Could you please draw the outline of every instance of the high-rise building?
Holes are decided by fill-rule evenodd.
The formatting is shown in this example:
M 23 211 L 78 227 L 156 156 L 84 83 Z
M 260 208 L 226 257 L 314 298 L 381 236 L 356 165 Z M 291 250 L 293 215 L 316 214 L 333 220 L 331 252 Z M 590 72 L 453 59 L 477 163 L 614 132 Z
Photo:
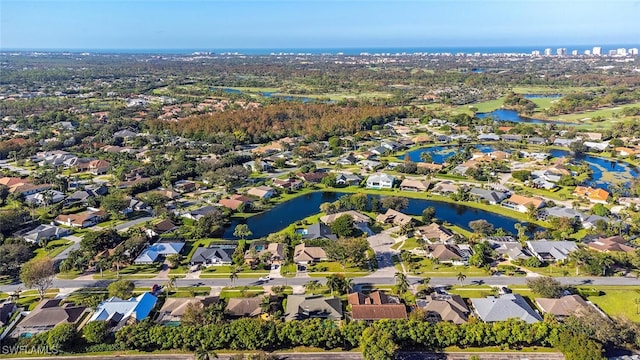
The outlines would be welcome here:
M 546 48 L 544 51 L 544 55 L 547 56 L 551 56 L 552 54 L 552 49 L 550 48 Z
M 592 52 L 592 54 L 598 56 L 602 55 L 602 48 L 600 47 L 593 47 Z
M 588 49 L 584 51 L 584 55 L 591 55 L 591 50 L 588 50 Z
M 612 49 L 608 51 L 608 55 L 611 56 L 616 56 L 617 54 L 617 50 L 613 49 Z
M 567 49 L 565 48 L 559 48 L 556 50 L 556 54 L 560 56 L 564 56 L 567 55 Z
M 535 50 L 531 52 L 531 55 L 534 56 L 540 56 L 540 52 L 539 50 Z
M 618 48 L 616 52 L 617 55 L 620 56 L 626 56 L 627 54 L 627 52 L 626 48 Z
M 638 48 L 631 48 L 630 50 L 629 48 L 628 54 L 631 55 L 637 56 L 639 53 L 639 52 Z
M 578 50 L 572 50 L 571 55 L 573 56 L 577 56 L 578 54 Z

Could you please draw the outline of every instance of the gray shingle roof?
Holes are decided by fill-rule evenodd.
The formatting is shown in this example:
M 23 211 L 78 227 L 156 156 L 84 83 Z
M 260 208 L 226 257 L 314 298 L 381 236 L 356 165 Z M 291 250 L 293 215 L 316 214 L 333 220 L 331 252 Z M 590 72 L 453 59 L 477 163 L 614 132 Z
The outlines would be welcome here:
M 515 294 L 505 294 L 498 298 L 492 296 L 485 298 L 476 298 L 471 300 L 476 312 L 481 319 L 486 322 L 490 322 L 503 321 L 512 318 L 517 318 L 529 323 L 534 323 L 542 320 L 542 317 L 534 310 L 529 305 L 522 296 Z

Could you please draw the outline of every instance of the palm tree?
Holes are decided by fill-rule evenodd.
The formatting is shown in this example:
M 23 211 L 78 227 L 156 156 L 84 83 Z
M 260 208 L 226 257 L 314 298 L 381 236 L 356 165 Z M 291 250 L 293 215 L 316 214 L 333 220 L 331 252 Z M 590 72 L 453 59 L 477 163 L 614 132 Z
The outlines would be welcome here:
M 347 294 L 349 294 L 352 289 L 354 288 L 354 284 L 352 279 L 350 278 L 345 278 L 343 281 L 343 292 Z
M 457 276 L 457 280 L 460 281 L 460 285 L 462 286 L 465 279 L 466 279 L 466 275 L 464 273 L 460 272 L 459 272 Z
M 166 287 L 168 291 L 172 291 L 170 290 L 176 289 L 177 285 L 177 281 L 175 276 L 170 276 L 166 284 Z
M 580 274 L 579 273 L 580 266 L 585 264 L 588 260 L 590 256 L 586 250 L 582 249 L 579 249 L 575 251 L 570 253 L 569 254 L 569 258 L 576 263 L 576 275 Z
M 407 292 L 408 291 L 410 286 L 407 277 L 404 273 L 400 272 L 396 272 L 395 274 L 396 288 L 399 294 L 403 294 Z
M 320 288 L 320 284 L 318 280 L 312 280 L 304 284 L 304 286 L 305 290 L 306 290 L 312 294 L 314 294 L 316 290 L 317 290 Z
M 235 265 L 233 266 L 231 266 L 230 271 L 229 277 L 232 282 L 232 284 L 235 288 L 235 281 L 238 277 L 239 268 Z
M 200 347 L 195 350 L 195 359 L 198 360 L 206 360 L 217 359 L 218 357 L 216 353 L 212 351 L 207 349 L 203 346 L 201 345 Z
M 271 304 L 272 306 L 271 297 L 268 295 L 267 295 L 263 297 L 260 305 L 262 312 L 266 314 L 270 314 L 271 310 Z
M 600 264 L 602 268 L 602 276 L 605 276 L 607 271 L 615 262 L 611 257 L 605 254 L 598 259 Z

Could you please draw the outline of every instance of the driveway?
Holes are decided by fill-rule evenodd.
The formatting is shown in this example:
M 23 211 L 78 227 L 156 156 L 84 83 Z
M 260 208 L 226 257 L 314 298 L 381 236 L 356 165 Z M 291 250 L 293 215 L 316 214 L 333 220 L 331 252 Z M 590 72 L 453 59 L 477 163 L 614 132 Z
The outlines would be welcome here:
M 393 229 L 390 229 L 378 234 L 367 237 L 370 246 L 375 252 L 378 263 L 378 270 L 368 276 L 377 277 L 384 277 L 393 276 L 397 271 L 393 264 L 392 256 L 400 253 L 390 247 L 395 244 L 395 239 L 389 235 L 391 234 Z
M 72 235 L 68 235 L 70 236 L 63 237 L 63 239 L 71 241 L 73 241 L 73 244 L 64 250 L 59 254 L 53 258 L 54 263 L 60 262 L 68 257 L 69 252 L 79 249 L 82 238 Z

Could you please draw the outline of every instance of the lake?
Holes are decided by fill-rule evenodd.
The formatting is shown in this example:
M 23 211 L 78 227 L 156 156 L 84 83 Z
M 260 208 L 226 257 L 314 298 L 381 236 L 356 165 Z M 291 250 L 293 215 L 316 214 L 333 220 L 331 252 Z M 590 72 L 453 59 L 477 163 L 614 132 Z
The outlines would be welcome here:
M 638 168 L 632 166 L 625 162 L 588 155 L 584 155 L 576 158 L 577 160 L 586 162 L 593 171 L 592 178 L 585 184 L 594 187 L 598 187 L 610 191 L 610 183 L 615 182 L 627 185 L 635 178 L 640 177 L 640 172 Z M 570 151 L 554 149 L 549 152 L 554 157 L 565 157 L 570 155 Z
M 476 113 L 476 116 L 481 119 L 483 118 L 490 117 L 497 121 L 501 121 L 519 123 L 544 124 L 572 125 L 576 125 L 575 123 L 555 121 L 537 119 L 525 117 L 520 116 L 517 111 L 509 109 L 497 109 L 491 112 L 480 113 Z
M 246 222 L 253 234 L 250 238 L 260 238 L 281 230 L 287 226 L 319 212 L 320 203 L 335 201 L 347 193 L 325 192 L 320 191 L 303 195 L 281 204 L 268 211 L 247 218 Z M 468 223 L 473 220 L 484 219 L 493 224 L 495 228 L 502 228 L 507 231 L 516 234 L 515 225 L 521 221 L 480 209 L 472 208 L 467 206 L 429 200 L 409 198 L 408 208 L 402 212 L 412 215 L 421 215 L 424 209 L 431 206 L 436 209 L 436 218 L 460 227 L 469 230 Z M 223 235 L 223 239 L 238 239 L 233 236 L 234 227 L 242 221 L 234 220 L 230 226 L 226 228 Z
M 422 153 L 429 153 L 431 156 L 435 164 L 443 164 L 449 158 L 455 154 L 460 149 L 456 146 L 448 145 L 443 146 L 438 146 L 426 147 L 413 150 L 408 152 L 404 155 L 398 156 L 397 155 L 397 159 L 404 160 L 405 155 L 408 155 L 412 162 L 423 162 L 420 157 Z M 495 150 L 492 146 L 488 145 L 478 145 L 480 144 L 474 146 L 476 150 L 485 153 L 489 153 Z

